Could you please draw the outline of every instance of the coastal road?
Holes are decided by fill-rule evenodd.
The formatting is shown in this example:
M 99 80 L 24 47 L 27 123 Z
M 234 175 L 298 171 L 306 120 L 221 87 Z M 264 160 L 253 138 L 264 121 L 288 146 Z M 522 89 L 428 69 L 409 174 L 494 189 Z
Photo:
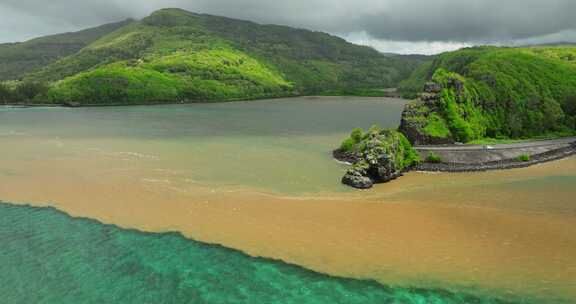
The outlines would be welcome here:
M 569 147 L 576 144 L 576 137 L 563 138 L 548 140 L 529 141 L 506 144 L 484 145 L 450 145 L 428 146 L 416 146 L 415 148 L 420 154 L 424 160 L 432 152 L 440 156 L 444 162 L 455 163 L 469 164 L 490 162 L 516 158 L 522 155 L 536 155 L 560 149 Z

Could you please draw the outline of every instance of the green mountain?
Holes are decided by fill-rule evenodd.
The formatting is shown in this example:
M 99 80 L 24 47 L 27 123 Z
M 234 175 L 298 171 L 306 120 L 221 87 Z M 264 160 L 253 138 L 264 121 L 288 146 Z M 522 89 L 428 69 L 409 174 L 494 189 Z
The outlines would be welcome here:
M 110 33 L 132 22 L 130 19 L 122 22 L 113 23 L 77 32 L 60 34 L 33 39 L 25 42 L 15 43 L 0 44 L 0 81 L 13 80 L 17 80 L 29 73 L 34 72 L 62 58 L 73 54 L 105 35 Z
M 328 93 L 339 94 L 367 94 L 379 89 L 395 86 L 400 80 L 408 77 L 422 59 L 400 56 L 386 56 L 371 48 L 352 44 L 342 39 L 323 33 L 274 25 L 267 25 L 221 17 L 193 13 L 178 9 L 163 9 L 137 22 L 132 22 L 84 47 L 79 51 L 26 76 L 24 81 L 34 83 L 51 83 L 48 93 L 35 98 L 35 102 L 77 102 L 87 104 L 116 104 L 174 102 L 217 101 Z
M 401 84 L 401 90 L 406 94 L 411 95 L 424 89 L 424 94 L 416 101 L 407 106 L 403 116 L 401 130 L 413 142 L 418 144 L 464 142 L 469 142 L 486 138 L 529 138 L 553 134 L 572 134 L 576 128 L 576 47 L 569 46 L 551 47 L 502 48 L 494 47 L 481 47 L 469 48 L 443 54 L 424 64 L 414 72 L 410 78 Z

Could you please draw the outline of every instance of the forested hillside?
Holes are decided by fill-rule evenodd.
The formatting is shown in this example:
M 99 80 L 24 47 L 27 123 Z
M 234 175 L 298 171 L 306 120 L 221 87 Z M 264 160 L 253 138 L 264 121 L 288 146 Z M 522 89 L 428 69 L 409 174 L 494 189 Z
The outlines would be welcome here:
M 329 93 L 338 94 L 364 94 L 395 86 L 412 72 L 420 62 L 422 58 L 384 55 L 371 48 L 352 44 L 340 38 L 323 33 L 272 25 L 262 25 L 251 22 L 188 12 L 180 9 L 163 9 L 139 21 L 130 23 L 104 36 L 71 55 L 63 58 L 25 76 L 23 82 L 41 85 L 38 95 L 32 98 L 34 102 L 94 104 L 129 104 L 208 101 L 219 101 Z
M 423 65 L 407 80 L 402 83 L 402 89 L 405 94 L 411 95 L 425 88 L 419 100 L 408 106 L 403 116 L 402 130 L 415 143 L 435 143 L 468 142 L 485 138 L 528 138 L 550 134 L 572 134 L 576 128 L 576 48 L 567 46 L 552 47 L 503 48 L 491 47 L 479 47 L 465 49 L 440 55 L 434 60 Z
M 50 64 L 61 58 L 74 54 L 91 43 L 105 35 L 110 33 L 132 22 L 130 19 L 122 22 L 108 24 L 93 28 L 77 32 L 60 34 L 33 39 L 25 42 L 0 44 L 0 81 L 11 80 L 18 80 L 28 73 L 33 72 Z

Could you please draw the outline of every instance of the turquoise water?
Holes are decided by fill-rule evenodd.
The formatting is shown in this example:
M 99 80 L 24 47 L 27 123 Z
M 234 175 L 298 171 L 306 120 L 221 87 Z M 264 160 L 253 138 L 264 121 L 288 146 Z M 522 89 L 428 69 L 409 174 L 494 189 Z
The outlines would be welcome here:
M 208 245 L 186 239 L 177 233 L 154 234 L 122 229 L 87 219 L 74 219 L 61 212 L 51 208 L 37 208 L 0 203 L 0 266 L 0 303 L 18 303 L 58 304 L 75 303 L 155 303 L 341 303 L 440 304 L 449 303 L 484 304 L 504 302 L 488 298 L 478 298 L 446 291 L 387 287 L 374 282 L 333 277 L 309 271 L 299 267 L 272 260 L 249 257 L 240 252 L 217 246 Z

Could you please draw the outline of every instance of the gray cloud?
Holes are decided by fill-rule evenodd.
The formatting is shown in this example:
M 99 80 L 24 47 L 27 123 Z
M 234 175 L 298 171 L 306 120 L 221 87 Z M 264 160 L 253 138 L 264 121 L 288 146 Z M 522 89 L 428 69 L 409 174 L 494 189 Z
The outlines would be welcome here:
M 390 0 L 386 10 L 362 17 L 358 22 L 368 33 L 377 38 L 396 40 L 421 41 L 493 41 L 517 39 L 522 39 L 556 33 L 567 30 L 576 28 L 576 19 L 573 15 L 576 10 L 576 1 L 570 0 L 464 0 L 410 1 L 414 5 L 406 6 L 406 1 L 396 0 Z
M 457 45 L 481 43 L 513 43 L 517 41 L 538 41 L 539 37 L 552 37 L 559 40 L 570 40 L 575 38 L 573 34 L 576 29 L 576 19 L 572 15 L 576 10 L 576 1 L 572 0 L 363 0 L 295 0 L 285 1 L 263 0 L 73 0 L 3 0 L 0 4 L 0 41 L 21 40 L 51 33 L 74 30 L 122 19 L 126 17 L 140 18 L 159 8 L 178 7 L 198 12 L 221 15 L 265 23 L 273 23 L 331 32 L 358 42 L 354 37 L 362 37 L 369 44 L 381 49 L 397 46 L 402 42 L 402 49 L 410 49 L 410 43 L 414 43 L 417 49 L 424 45 L 434 45 L 436 50 L 450 49 Z

